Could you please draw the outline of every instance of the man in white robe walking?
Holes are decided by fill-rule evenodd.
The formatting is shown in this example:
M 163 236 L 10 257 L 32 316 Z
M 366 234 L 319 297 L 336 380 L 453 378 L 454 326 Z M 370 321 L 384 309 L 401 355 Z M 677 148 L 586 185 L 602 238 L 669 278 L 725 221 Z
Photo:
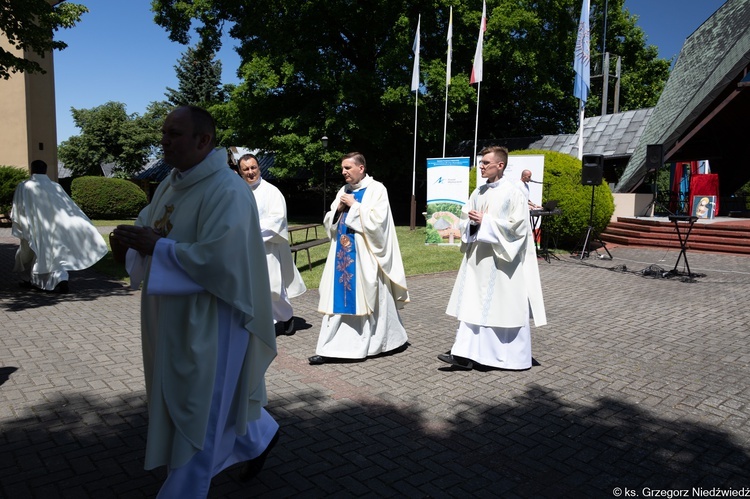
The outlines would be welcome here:
M 387 193 L 385 186 L 367 174 L 365 158 L 361 153 L 353 152 L 342 157 L 341 166 L 346 185 L 341 188 L 324 219 L 324 225 L 332 241 L 321 280 L 319 310 L 324 314 L 315 355 L 309 358 L 310 364 L 320 365 L 330 358 L 361 359 L 405 347 L 408 338 L 398 312 L 409 299 L 403 265 Z
M 281 334 L 290 335 L 294 333 L 294 325 L 293 309 L 290 300 L 303 294 L 306 288 L 292 257 L 288 240 L 288 229 L 286 203 L 283 195 L 277 187 L 262 179 L 258 158 L 254 155 L 249 153 L 242 156 L 238 162 L 241 175 L 252 189 L 258 209 L 261 233 L 265 247 L 272 297 L 274 320 L 280 328 Z
M 68 292 L 69 271 L 83 270 L 92 266 L 108 253 L 106 242 L 91 221 L 67 194 L 59 184 L 52 181 L 47 175 L 47 165 L 42 159 L 31 162 L 31 178 L 20 183 L 15 190 L 11 213 L 12 234 L 20 239 L 20 244 L 15 256 L 14 271 L 22 274 L 21 287 L 64 293 Z
M 141 319 L 144 365 L 149 420 L 145 464 L 147 470 L 166 464 L 168 473 L 158 498 L 207 498 L 212 477 L 233 464 L 246 461 L 239 478 L 248 480 L 259 473 L 269 452 L 278 437 L 278 425 L 266 410 L 265 372 L 276 354 L 275 335 L 271 310 L 270 289 L 255 199 L 243 180 L 227 167 L 225 152 L 215 148 L 215 124 L 207 111 L 193 106 L 183 106 L 169 113 L 161 130 L 165 162 L 174 168 L 168 177 L 160 184 L 150 204 L 140 213 L 135 226 L 118 226 L 114 236 L 128 247 L 127 265 L 134 288 L 143 282 Z
M 480 170 L 487 183 L 476 188 L 463 208 L 460 224 L 463 258 L 446 312 L 460 320 L 454 343 L 449 352 L 438 355 L 438 359 L 460 369 L 472 369 L 475 364 L 497 368 L 515 370 L 529 369 L 532 364 L 530 324 L 530 314 L 534 319 L 535 326 L 546 325 L 546 318 L 535 248 L 529 220 L 529 209 L 526 197 L 513 181 L 503 178 L 503 173 L 507 164 L 508 152 L 505 147 L 493 146 L 481 151 L 482 157 Z

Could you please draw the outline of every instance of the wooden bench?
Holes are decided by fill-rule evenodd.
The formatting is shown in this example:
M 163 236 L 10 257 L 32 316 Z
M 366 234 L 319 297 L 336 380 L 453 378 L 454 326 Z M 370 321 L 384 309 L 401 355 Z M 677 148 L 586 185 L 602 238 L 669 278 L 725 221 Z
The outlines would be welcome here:
M 319 238 L 317 233 L 318 228 L 323 228 L 323 225 L 319 223 L 312 223 L 287 228 L 288 229 L 290 249 L 294 256 L 294 261 L 296 266 L 297 254 L 298 252 L 304 250 L 307 254 L 309 270 L 312 270 L 310 254 L 309 252 L 310 248 L 327 243 L 331 240 L 327 237 Z M 302 231 L 303 229 L 305 232 L 305 236 L 303 241 L 294 244 L 293 233 Z M 314 239 L 310 239 L 309 234 L 312 229 L 314 234 Z

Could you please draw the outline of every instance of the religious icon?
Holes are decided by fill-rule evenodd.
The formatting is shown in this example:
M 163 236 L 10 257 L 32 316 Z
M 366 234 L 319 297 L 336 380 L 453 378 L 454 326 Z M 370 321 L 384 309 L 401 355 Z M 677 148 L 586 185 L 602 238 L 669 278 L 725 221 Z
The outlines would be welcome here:
M 715 215 L 715 204 L 716 196 L 693 196 L 693 216 L 705 219 L 713 219 Z

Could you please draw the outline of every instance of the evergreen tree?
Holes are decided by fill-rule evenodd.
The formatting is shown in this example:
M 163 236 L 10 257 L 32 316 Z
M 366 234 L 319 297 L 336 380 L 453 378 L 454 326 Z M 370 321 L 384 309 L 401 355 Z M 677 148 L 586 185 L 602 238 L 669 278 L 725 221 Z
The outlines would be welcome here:
M 178 80 L 178 89 L 167 88 L 165 95 L 172 106 L 191 105 L 196 105 L 207 108 L 214 104 L 224 102 L 227 94 L 221 84 L 221 76 L 222 68 L 221 61 L 214 61 L 215 52 L 206 49 L 200 43 L 195 47 L 189 47 L 174 67 Z

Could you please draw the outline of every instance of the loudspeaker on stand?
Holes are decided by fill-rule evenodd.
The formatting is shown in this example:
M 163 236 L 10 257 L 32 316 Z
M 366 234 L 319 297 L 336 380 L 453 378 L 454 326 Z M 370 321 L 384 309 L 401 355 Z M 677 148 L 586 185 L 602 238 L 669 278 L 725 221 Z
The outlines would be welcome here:
M 653 172 L 659 170 L 663 166 L 664 158 L 663 145 L 659 144 L 648 144 L 647 147 L 646 158 L 647 172 Z
M 601 185 L 603 177 L 603 155 L 583 155 L 582 160 L 582 173 L 581 180 L 583 186 L 592 185 Z

